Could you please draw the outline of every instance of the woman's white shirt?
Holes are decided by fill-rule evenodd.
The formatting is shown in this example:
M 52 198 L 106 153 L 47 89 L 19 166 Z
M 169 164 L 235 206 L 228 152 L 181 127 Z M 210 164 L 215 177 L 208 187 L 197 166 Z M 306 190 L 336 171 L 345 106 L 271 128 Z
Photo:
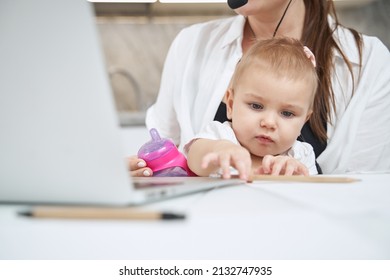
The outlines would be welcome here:
M 157 102 L 148 109 L 146 119 L 147 128 L 156 127 L 162 136 L 173 139 L 181 150 L 200 130 L 214 119 L 218 107 L 225 93 L 237 63 L 242 55 L 243 28 L 245 23 L 245 19 L 242 15 L 193 25 L 183 29 L 174 40 L 169 50 L 164 66 Z M 359 77 L 359 57 L 352 34 L 344 28 L 339 28 L 334 35 L 347 57 L 351 60 L 356 79 L 353 96 L 353 84 L 348 68 L 338 53 L 335 54 L 335 67 L 332 81 L 336 103 L 336 112 L 332 111 L 332 122 L 327 124 L 328 142 L 327 147 L 317 160 L 324 173 L 364 172 L 369 171 L 390 171 L 390 55 L 388 50 L 377 38 L 364 36 L 363 57 L 361 72 Z

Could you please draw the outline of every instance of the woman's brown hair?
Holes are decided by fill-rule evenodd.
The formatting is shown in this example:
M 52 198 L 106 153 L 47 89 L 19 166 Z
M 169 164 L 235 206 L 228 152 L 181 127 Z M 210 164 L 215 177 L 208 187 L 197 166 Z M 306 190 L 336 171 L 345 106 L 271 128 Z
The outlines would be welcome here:
M 304 0 L 306 12 L 302 37 L 302 42 L 312 50 L 315 55 L 317 63 L 317 73 L 319 80 L 319 85 L 315 98 L 313 108 L 313 113 L 309 121 L 312 130 L 315 136 L 325 143 L 327 139 L 326 127 L 326 123 L 332 121 L 330 116 L 331 108 L 336 109 L 335 98 L 331 83 L 331 79 L 334 68 L 334 58 L 333 54 L 335 50 L 339 52 L 346 63 L 352 77 L 353 82 L 357 78 L 353 75 L 351 63 L 332 36 L 339 24 L 333 0 Z M 362 37 L 356 30 L 348 28 L 355 38 L 356 46 L 359 52 L 360 63 L 362 59 Z M 336 25 L 331 26 L 328 16 L 332 15 Z

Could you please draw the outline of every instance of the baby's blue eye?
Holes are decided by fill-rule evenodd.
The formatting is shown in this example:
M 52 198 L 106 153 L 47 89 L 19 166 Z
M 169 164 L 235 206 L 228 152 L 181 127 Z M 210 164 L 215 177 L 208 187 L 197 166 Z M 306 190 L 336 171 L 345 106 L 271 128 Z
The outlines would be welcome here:
M 259 104 L 253 103 L 252 104 L 251 102 L 250 107 L 255 110 L 259 110 L 263 109 L 263 106 Z
M 291 112 L 287 111 L 282 111 L 281 114 L 285 117 L 292 117 L 295 115 Z

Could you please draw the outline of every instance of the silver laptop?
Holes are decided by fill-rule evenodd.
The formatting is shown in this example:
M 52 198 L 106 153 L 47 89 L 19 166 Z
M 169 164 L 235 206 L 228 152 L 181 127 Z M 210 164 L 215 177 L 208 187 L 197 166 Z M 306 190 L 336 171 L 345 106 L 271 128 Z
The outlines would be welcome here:
M 95 204 L 124 205 L 141 203 L 236 183 L 238 182 L 207 178 L 173 178 L 141 179 L 134 184 L 134 178 L 130 178 L 122 151 L 119 126 L 94 20 L 93 10 L 89 2 L 82 0 L 37 0 L 33 1 L 14 0 L 0 2 L 0 202 Z

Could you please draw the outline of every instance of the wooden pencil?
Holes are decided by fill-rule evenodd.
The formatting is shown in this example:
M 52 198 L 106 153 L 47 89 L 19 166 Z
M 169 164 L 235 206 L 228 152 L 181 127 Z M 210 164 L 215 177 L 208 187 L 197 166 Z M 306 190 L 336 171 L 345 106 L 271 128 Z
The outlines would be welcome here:
M 296 175 L 292 176 L 287 176 L 279 175 L 281 176 L 265 175 L 252 175 L 248 182 L 261 181 L 275 181 L 292 182 L 296 182 L 319 183 L 351 183 L 360 181 L 360 179 L 353 178 L 349 177 L 325 176 L 324 175 L 308 176 L 300 176 Z
M 19 213 L 19 215 L 28 217 L 39 218 L 69 219 L 113 219 L 136 220 L 161 220 L 184 219 L 184 215 L 180 215 L 178 214 L 161 212 L 136 210 L 129 208 L 120 208 L 98 207 L 75 207 L 71 206 L 67 207 L 53 206 L 35 206 L 31 210 Z

